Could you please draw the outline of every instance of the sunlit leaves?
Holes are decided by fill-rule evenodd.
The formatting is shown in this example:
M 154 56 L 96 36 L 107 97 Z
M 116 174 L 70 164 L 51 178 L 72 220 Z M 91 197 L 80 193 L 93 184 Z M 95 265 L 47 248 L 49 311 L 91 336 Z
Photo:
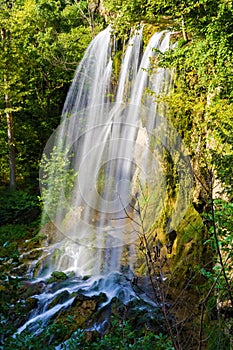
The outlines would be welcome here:
M 18 177 L 23 178 L 38 167 L 39 158 L 44 144 L 54 128 L 58 124 L 67 89 L 73 77 L 76 67 L 92 37 L 89 20 L 88 5 L 86 1 L 66 1 L 54 0 L 50 1 L 40 0 L 15 0 L 11 2 L 7 1 L 0 1 L 0 28 L 6 39 L 0 41 L 0 112 L 3 119 L 5 111 L 5 97 L 7 93 L 10 103 L 14 121 L 17 168 Z M 9 171 L 7 167 L 7 153 L 3 152 L 2 164 L 4 165 L 2 182 L 7 183 Z M 100 24 L 95 27 L 96 31 L 103 29 Z

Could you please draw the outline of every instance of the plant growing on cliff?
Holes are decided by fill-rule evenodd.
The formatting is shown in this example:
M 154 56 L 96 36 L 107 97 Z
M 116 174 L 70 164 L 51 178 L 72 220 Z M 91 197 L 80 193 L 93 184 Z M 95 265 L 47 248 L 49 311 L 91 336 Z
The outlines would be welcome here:
M 54 146 L 51 152 L 49 157 L 44 153 L 41 163 L 41 167 L 40 180 L 42 192 L 42 196 L 41 198 L 46 212 L 49 218 L 53 220 L 58 209 L 62 211 L 63 210 L 68 210 L 69 208 L 68 201 L 69 203 L 69 197 L 74 184 L 74 180 L 77 175 L 72 167 L 70 167 L 71 162 L 72 158 L 72 154 L 67 151 L 60 150 L 58 146 Z

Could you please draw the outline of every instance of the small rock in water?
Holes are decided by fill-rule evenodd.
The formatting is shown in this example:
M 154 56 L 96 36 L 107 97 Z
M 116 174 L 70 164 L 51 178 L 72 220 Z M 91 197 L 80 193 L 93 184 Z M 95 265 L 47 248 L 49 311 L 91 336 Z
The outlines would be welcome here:
M 52 276 L 48 279 L 48 283 L 54 283 L 52 282 L 62 281 L 68 278 L 66 274 L 63 272 L 58 271 L 54 271 L 51 275 Z

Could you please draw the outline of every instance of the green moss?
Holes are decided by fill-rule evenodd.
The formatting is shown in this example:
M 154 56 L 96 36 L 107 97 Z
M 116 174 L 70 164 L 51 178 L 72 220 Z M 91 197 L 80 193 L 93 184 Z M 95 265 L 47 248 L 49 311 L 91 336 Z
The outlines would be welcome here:
M 68 278 L 66 274 L 63 272 L 59 271 L 56 271 L 52 272 L 51 276 L 48 280 L 48 283 L 54 283 L 52 282 L 62 281 Z
M 198 255 L 200 255 L 204 239 L 205 233 L 204 225 L 202 220 L 200 216 L 193 206 L 190 206 L 187 210 L 185 216 L 178 226 L 177 231 L 178 236 L 177 241 L 177 245 L 175 250 L 176 258 L 177 262 L 183 258 L 184 253 L 187 253 L 187 250 L 195 246 L 196 244 L 198 251 Z M 193 251 L 194 255 L 196 253 Z
M 172 250 L 172 254 L 168 255 L 169 259 L 169 264 L 172 275 L 173 280 L 176 286 L 177 287 L 182 288 L 182 286 L 187 284 L 187 281 L 194 278 L 198 278 L 198 271 L 200 270 L 199 266 L 202 266 L 205 253 L 203 247 L 203 243 L 205 239 L 205 229 L 202 220 L 200 216 L 191 205 L 187 210 L 187 211 L 185 216 L 177 228 L 177 236 Z
M 156 19 L 155 23 L 151 24 L 152 23 L 145 23 L 143 31 L 143 40 L 145 45 L 147 45 L 150 39 L 154 33 L 159 32 L 163 30 L 165 30 L 169 28 L 172 28 L 173 24 L 174 21 L 170 18 L 168 17 L 161 17 L 159 21 Z
M 117 79 L 119 76 L 121 66 L 122 58 L 123 51 L 121 50 L 120 50 L 114 55 L 113 60 L 113 70 L 115 78 Z

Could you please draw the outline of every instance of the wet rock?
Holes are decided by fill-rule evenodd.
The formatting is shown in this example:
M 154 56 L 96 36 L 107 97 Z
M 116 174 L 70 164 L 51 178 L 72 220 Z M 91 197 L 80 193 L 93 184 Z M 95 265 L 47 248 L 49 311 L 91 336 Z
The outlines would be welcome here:
M 64 325 L 69 325 L 69 326 L 71 333 L 72 333 L 79 328 L 83 328 L 84 329 L 88 327 L 91 323 L 91 321 L 97 311 L 100 304 L 103 300 L 103 295 L 99 296 L 90 297 L 79 294 L 75 298 L 70 308 L 60 312 L 57 318 L 57 320 L 58 320 L 62 321 Z M 70 324 L 67 320 L 69 319 L 70 315 L 72 315 L 72 324 Z M 95 331 L 94 328 L 93 331 Z
M 28 269 L 28 265 L 24 263 L 20 264 L 22 265 L 16 266 L 16 267 L 12 269 L 12 275 L 17 275 L 18 277 L 22 277 L 26 276 Z
M 58 271 L 54 271 L 53 273 L 52 271 L 51 278 L 49 278 L 48 283 L 52 283 L 54 282 L 66 280 L 68 277 L 64 272 Z
M 37 235 L 29 240 L 25 241 L 25 244 L 24 244 L 27 249 L 27 251 L 31 251 L 37 248 L 40 248 L 46 244 L 45 242 L 47 241 L 47 235 L 41 232 L 40 231 Z
M 108 331 L 110 327 L 110 321 L 112 313 L 112 308 L 111 304 L 109 304 L 97 310 L 91 319 L 88 323 L 88 328 L 86 329 L 87 331 L 96 333 L 101 334 L 101 336 L 105 335 Z
M 56 305 L 58 304 L 62 304 L 69 299 L 70 295 L 68 291 L 64 291 L 59 294 L 55 296 L 55 297 L 51 302 L 48 307 L 48 309 L 50 309 Z
M 38 295 L 38 294 L 42 293 L 43 290 L 45 286 L 45 284 L 46 283 L 42 282 L 33 283 L 29 281 L 23 281 L 21 284 L 21 285 L 18 290 L 18 293 L 19 297 L 25 299 L 34 295 Z
M 32 250 L 23 254 L 21 258 L 24 259 L 29 260 L 33 260 L 37 259 L 41 256 L 43 249 L 44 248 L 36 248 Z
M 55 242 L 54 241 L 58 240 L 58 241 L 63 238 L 63 236 L 58 230 L 55 225 L 51 222 L 45 224 L 41 229 L 39 233 L 39 234 L 43 235 L 47 237 L 47 244 L 51 244 Z

